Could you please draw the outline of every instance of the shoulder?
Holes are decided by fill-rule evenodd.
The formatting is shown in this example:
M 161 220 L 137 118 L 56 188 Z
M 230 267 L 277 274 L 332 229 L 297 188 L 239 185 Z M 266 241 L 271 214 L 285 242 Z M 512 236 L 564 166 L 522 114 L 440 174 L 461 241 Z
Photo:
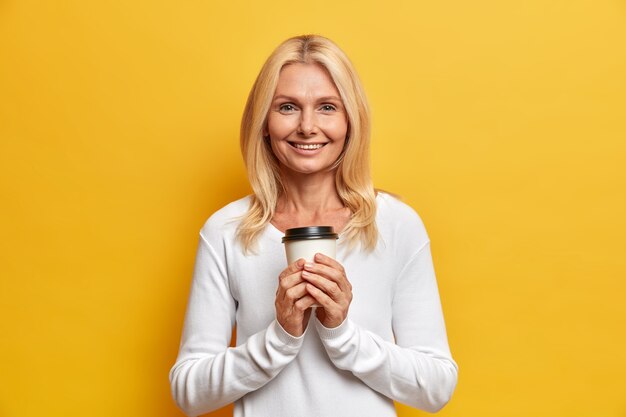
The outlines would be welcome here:
M 221 240 L 231 237 L 234 238 L 238 224 L 241 218 L 247 211 L 249 207 L 251 196 L 247 196 L 230 203 L 218 210 L 210 216 L 201 228 L 200 235 L 209 242 L 216 239 Z
M 382 238 L 386 241 L 390 241 L 407 244 L 412 247 L 421 247 L 429 242 L 429 238 L 423 222 L 421 218 L 413 208 L 396 197 L 384 192 L 378 192 L 377 199 L 377 225 Z
M 385 221 L 389 220 L 396 224 L 406 222 L 413 226 L 418 225 L 423 227 L 423 223 L 417 212 L 410 206 L 402 201 L 397 197 L 385 192 L 378 192 L 377 199 L 377 203 L 378 215 L 381 220 Z

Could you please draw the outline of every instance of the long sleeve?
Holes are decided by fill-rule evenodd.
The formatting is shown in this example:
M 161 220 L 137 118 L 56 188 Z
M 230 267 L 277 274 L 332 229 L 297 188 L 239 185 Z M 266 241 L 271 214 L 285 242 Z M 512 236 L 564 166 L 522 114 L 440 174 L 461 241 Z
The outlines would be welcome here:
M 396 401 L 431 412 L 441 409 L 449 400 L 456 386 L 458 368 L 450 355 L 441 305 L 429 246 L 427 241 L 409 260 L 396 279 L 392 310 L 392 324 L 395 343 L 385 340 L 376 334 L 359 326 L 349 318 L 336 328 L 328 329 L 317 320 L 315 325 L 329 357 L 336 367 L 351 372 L 371 388 Z
M 246 342 L 234 348 L 229 347 L 233 327 L 235 323 L 236 302 L 231 292 L 225 264 L 223 259 L 201 234 L 178 358 L 169 375 L 172 394 L 178 406 L 189 416 L 203 414 L 228 404 L 268 383 L 288 364 L 295 358 L 302 344 L 303 336 L 296 338 L 287 333 L 275 320 L 265 329 L 249 337 Z

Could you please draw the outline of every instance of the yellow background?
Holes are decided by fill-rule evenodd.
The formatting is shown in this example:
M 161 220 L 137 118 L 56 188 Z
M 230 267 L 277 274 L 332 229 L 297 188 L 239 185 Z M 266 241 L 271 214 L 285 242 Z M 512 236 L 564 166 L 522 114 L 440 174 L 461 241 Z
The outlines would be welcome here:
M 348 2 L 52 1 L 5 0 L 0 2 L 0 310 L 0 416 L 182 416 L 171 400 L 167 375 L 177 352 L 199 229 L 212 211 L 249 192 L 238 148 L 238 126 L 245 99 L 263 60 L 280 41 L 293 35 L 315 31 L 334 39 L 352 58 L 363 79 L 374 112 L 373 169 L 376 186 L 399 194 L 421 214 L 431 237 L 451 348 L 460 366 L 459 388 L 441 416 L 626 416 L 625 300 L 626 248 L 626 2 L 614 0 L 505 1 L 491 0 Z M 423 416 L 427 414 L 399 406 L 400 416 Z

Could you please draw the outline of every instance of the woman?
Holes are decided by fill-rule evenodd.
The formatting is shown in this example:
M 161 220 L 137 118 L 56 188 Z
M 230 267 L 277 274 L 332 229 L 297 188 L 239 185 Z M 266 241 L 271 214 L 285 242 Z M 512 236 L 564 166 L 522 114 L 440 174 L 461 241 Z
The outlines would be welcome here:
M 241 146 L 254 195 L 233 202 L 212 215 L 201 230 L 194 275 L 178 358 L 170 374 L 173 397 L 186 414 L 195 416 L 235 402 L 235 416 L 344 416 L 373 417 L 396 416 L 393 400 L 433 412 L 447 403 L 457 382 L 457 367 L 450 354 L 426 231 L 416 212 L 386 193 L 375 192 L 369 174 L 369 113 L 362 86 L 348 58 L 332 41 L 319 36 L 301 36 L 285 40 L 266 61 L 249 95 L 242 121 Z M 318 253 L 313 263 L 299 260 L 287 266 L 281 240 L 286 228 L 328 224 L 340 233 L 336 260 Z M 237 325 L 237 347 L 229 347 L 232 328 Z

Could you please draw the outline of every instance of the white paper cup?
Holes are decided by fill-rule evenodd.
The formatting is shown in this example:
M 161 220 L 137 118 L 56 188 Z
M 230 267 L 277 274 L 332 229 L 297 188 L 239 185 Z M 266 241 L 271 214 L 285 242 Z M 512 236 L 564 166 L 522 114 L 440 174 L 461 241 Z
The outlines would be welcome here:
M 301 258 L 305 259 L 306 261 L 313 262 L 315 253 L 321 253 L 335 259 L 336 255 L 336 242 L 338 235 L 334 231 L 332 226 L 312 226 L 306 227 L 287 229 L 282 241 L 285 245 L 285 249 L 288 265 Z

